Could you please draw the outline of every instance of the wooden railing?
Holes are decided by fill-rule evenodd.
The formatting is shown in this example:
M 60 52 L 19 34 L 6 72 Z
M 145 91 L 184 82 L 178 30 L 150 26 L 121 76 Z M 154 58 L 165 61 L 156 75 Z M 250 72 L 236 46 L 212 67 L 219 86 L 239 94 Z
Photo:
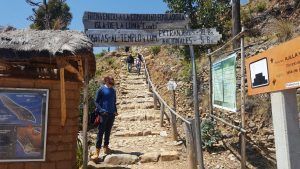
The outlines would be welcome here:
M 154 109 L 158 109 L 158 105 L 160 109 L 160 126 L 163 127 L 164 117 L 165 116 L 170 123 L 172 128 L 172 133 L 174 141 L 178 141 L 178 135 L 176 119 L 180 119 L 183 123 L 184 122 L 183 126 L 185 133 L 185 140 L 187 151 L 187 155 L 189 164 L 189 168 L 194 169 L 198 168 L 197 167 L 196 158 L 196 151 L 194 127 L 195 127 L 194 122 L 194 120 L 185 118 L 179 114 L 172 108 L 166 102 L 160 95 L 157 90 L 155 86 L 151 80 L 150 74 L 147 68 L 146 62 L 144 58 L 143 57 L 144 62 L 145 76 L 149 91 L 153 93 L 154 103 Z M 170 113 L 171 118 L 166 112 L 167 109 Z

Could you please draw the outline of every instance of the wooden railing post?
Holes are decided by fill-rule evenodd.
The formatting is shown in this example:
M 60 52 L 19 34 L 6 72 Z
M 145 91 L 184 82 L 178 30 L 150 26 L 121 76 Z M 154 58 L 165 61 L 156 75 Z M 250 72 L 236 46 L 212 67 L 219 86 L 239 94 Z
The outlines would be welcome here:
M 157 103 L 158 105 L 158 99 L 155 93 L 153 92 L 154 105 L 154 109 L 157 110 L 158 108 Z
M 160 101 L 161 106 L 160 107 L 160 126 L 163 127 L 164 116 L 165 108 L 164 104 L 161 102 Z
M 192 127 L 193 125 L 192 120 L 188 120 L 192 123 L 191 124 L 185 123 L 183 125 L 185 131 L 186 137 L 186 142 L 187 152 L 189 168 L 192 169 L 197 169 L 196 154 L 195 150 L 196 150 L 194 139 L 194 135 L 193 131 L 194 131 Z
M 176 123 L 176 118 L 175 113 L 174 115 L 171 111 L 171 121 L 173 134 L 173 138 L 176 142 L 177 141 L 178 135 L 178 133 Z M 173 109 L 176 113 L 176 103 L 175 94 L 175 90 L 173 90 L 172 93 L 173 107 Z

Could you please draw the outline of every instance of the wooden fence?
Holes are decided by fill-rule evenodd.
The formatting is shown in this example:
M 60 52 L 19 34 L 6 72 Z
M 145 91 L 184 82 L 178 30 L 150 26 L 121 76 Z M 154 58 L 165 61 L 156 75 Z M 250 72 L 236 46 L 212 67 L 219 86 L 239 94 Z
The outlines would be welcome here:
M 155 86 L 151 80 L 151 78 L 145 61 L 144 67 L 145 71 L 145 75 L 146 81 L 148 85 L 149 91 L 153 93 L 154 103 L 154 109 L 160 109 L 160 126 L 163 127 L 163 122 L 165 117 L 170 122 L 172 130 L 172 135 L 174 140 L 177 141 L 178 137 L 177 125 L 176 123 L 177 119 L 180 119 L 183 123 L 183 128 L 185 132 L 185 137 L 186 143 L 189 168 L 193 169 L 197 169 L 196 154 L 195 131 L 195 127 L 194 120 L 192 119 L 186 119 L 175 111 L 173 107 L 172 109 L 166 102 L 159 94 Z M 167 109 L 170 113 L 170 115 L 166 114 Z

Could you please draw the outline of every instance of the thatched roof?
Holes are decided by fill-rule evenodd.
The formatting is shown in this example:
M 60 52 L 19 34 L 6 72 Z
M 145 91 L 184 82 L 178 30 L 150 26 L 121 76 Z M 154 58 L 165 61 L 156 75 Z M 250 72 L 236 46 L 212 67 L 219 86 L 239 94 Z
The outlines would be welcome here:
M 81 59 L 84 66 L 84 59 L 87 58 L 89 63 L 89 70 L 90 74 L 95 74 L 95 60 L 93 52 L 93 47 L 92 43 L 85 34 L 75 31 L 46 30 L 41 31 L 28 29 L 24 30 L 15 30 L 5 31 L 0 33 L 0 61 L 3 60 L 12 62 L 25 61 L 32 62 L 36 62 L 45 64 L 49 63 L 50 64 L 56 63 L 57 59 L 63 59 L 68 60 L 77 59 L 75 60 Z

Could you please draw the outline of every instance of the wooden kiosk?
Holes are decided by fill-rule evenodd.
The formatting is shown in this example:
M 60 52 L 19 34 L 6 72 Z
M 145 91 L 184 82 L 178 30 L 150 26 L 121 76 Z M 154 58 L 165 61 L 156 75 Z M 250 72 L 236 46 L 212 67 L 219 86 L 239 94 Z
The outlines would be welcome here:
M 94 76 L 95 70 L 95 59 L 93 53 L 92 44 L 88 38 L 82 33 L 74 31 L 56 31 L 48 30 L 44 31 L 28 30 L 14 30 L 0 33 L 0 169 L 72 169 L 76 168 L 76 150 L 79 122 L 79 109 L 80 95 L 83 86 L 87 90 L 88 79 Z

